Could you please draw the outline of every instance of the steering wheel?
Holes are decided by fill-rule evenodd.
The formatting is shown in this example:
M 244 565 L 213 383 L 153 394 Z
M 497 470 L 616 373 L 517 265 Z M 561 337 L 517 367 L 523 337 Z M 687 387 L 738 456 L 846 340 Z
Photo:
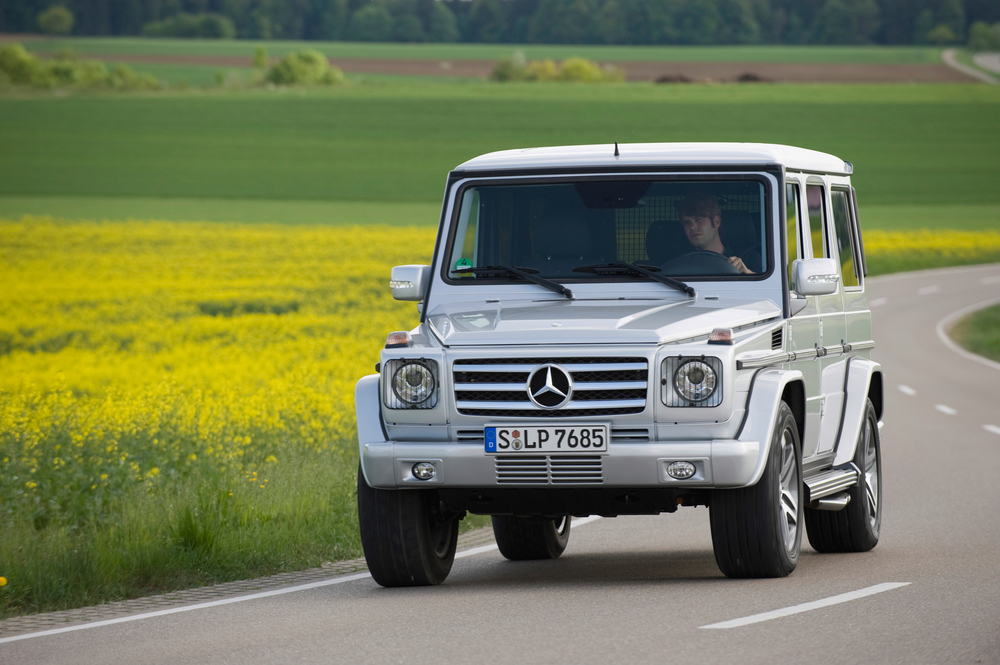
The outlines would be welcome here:
M 661 269 L 664 274 L 681 275 L 733 275 L 740 274 L 738 269 L 730 263 L 728 257 L 716 252 L 704 250 L 695 250 L 665 263 Z

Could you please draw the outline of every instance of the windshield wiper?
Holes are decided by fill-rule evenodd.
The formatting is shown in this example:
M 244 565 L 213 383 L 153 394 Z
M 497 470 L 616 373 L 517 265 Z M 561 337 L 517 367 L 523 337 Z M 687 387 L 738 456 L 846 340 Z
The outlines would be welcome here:
M 493 276 L 502 275 L 519 277 L 544 287 L 569 299 L 573 299 L 572 291 L 559 283 L 537 276 L 538 269 L 526 267 L 514 267 L 502 265 L 497 266 L 463 267 L 457 272 L 471 272 L 478 276 Z
M 667 285 L 692 297 L 695 297 L 695 290 L 684 282 L 658 273 L 660 268 L 656 266 L 629 263 L 624 262 L 613 262 L 603 264 L 575 267 L 572 271 L 579 272 L 591 272 L 599 275 L 604 274 L 618 274 L 627 273 L 643 275 Z

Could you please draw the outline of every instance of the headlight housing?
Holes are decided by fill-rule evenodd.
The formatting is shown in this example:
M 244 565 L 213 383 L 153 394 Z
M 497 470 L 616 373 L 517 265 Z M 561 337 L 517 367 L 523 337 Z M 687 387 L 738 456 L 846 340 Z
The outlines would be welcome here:
M 418 359 L 395 359 L 386 361 L 382 374 L 383 398 L 386 407 L 390 409 L 432 409 L 437 406 L 439 393 L 438 363 L 433 360 L 422 358 Z
M 718 357 L 691 357 L 677 356 L 664 359 L 661 369 L 662 402 L 668 407 L 717 407 L 723 401 L 722 362 Z

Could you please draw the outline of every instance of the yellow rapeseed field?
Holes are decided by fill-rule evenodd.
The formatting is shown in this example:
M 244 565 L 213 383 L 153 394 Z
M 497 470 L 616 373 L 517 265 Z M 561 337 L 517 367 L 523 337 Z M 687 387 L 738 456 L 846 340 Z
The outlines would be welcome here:
M 92 223 L 26 217 L 19 221 L 0 221 L 0 453 L 0 500 L 6 508 L 27 514 L 38 526 L 51 522 L 85 522 L 99 516 L 115 495 L 141 484 L 155 485 L 208 468 L 240 473 L 278 462 L 289 449 L 349 447 L 354 433 L 353 392 L 357 378 L 372 371 L 387 331 L 410 328 L 418 321 L 414 305 L 392 301 L 387 284 L 391 265 L 430 260 L 434 236 L 427 228 L 290 226 L 144 221 Z
M 332 558 L 359 556 L 353 490 L 356 457 L 353 394 L 356 379 L 372 371 L 387 332 L 414 327 L 418 317 L 413 304 L 393 302 L 387 284 L 391 265 L 430 261 L 434 229 L 151 221 L 93 222 L 29 218 L 0 221 L 0 575 L 0 616 L 75 606 L 315 565 Z M 1000 233 L 944 231 L 893 232 L 873 230 L 864 234 L 871 272 L 1000 259 Z
M 0 465 L 0 499 L 8 509 L 28 515 L 39 526 L 52 521 L 74 523 L 97 518 L 115 495 L 141 484 L 153 485 L 210 468 L 231 473 L 251 473 L 292 449 L 349 447 L 354 433 L 353 388 L 358 377 L 371 372 L 386 332 L 415 325 L 415 308 L 392 301 L 386 283 L 391 265 L 430 260 L 434 235 L 428 228 L 257 225 L 159 221 L 71 222 L 42 218 L 0 221 Z M 965 260 L 1000 251 L 1000 232 L 922 231 L 908 232 L 870 230 L 864 238 L 871 260 L 916 255 Z

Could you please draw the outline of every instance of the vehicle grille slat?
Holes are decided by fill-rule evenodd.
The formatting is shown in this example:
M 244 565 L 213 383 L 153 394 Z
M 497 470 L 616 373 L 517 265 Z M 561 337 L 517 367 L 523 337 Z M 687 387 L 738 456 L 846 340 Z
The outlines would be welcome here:
M 602 456 L 594 455 L 574 456 L 495 457 L 496 480 L 498 484 L 601 484 L 603 480 Z
M 645 410 L 648 392 L 649 368 L 646 358 L 629 357 L 514 358 L 457 359 L 452 366 L 456 406 L 462 415 L 540 418 L 564 418 L 586 416 L 617 415 L 640 413 Z M 558 364 L 568 371 L 573 381 L 573 395 L 571 401 L 557 409 L 545 409 L 532 402 L 528 394 L 527 382 L 531 371 L 543 364 Z

